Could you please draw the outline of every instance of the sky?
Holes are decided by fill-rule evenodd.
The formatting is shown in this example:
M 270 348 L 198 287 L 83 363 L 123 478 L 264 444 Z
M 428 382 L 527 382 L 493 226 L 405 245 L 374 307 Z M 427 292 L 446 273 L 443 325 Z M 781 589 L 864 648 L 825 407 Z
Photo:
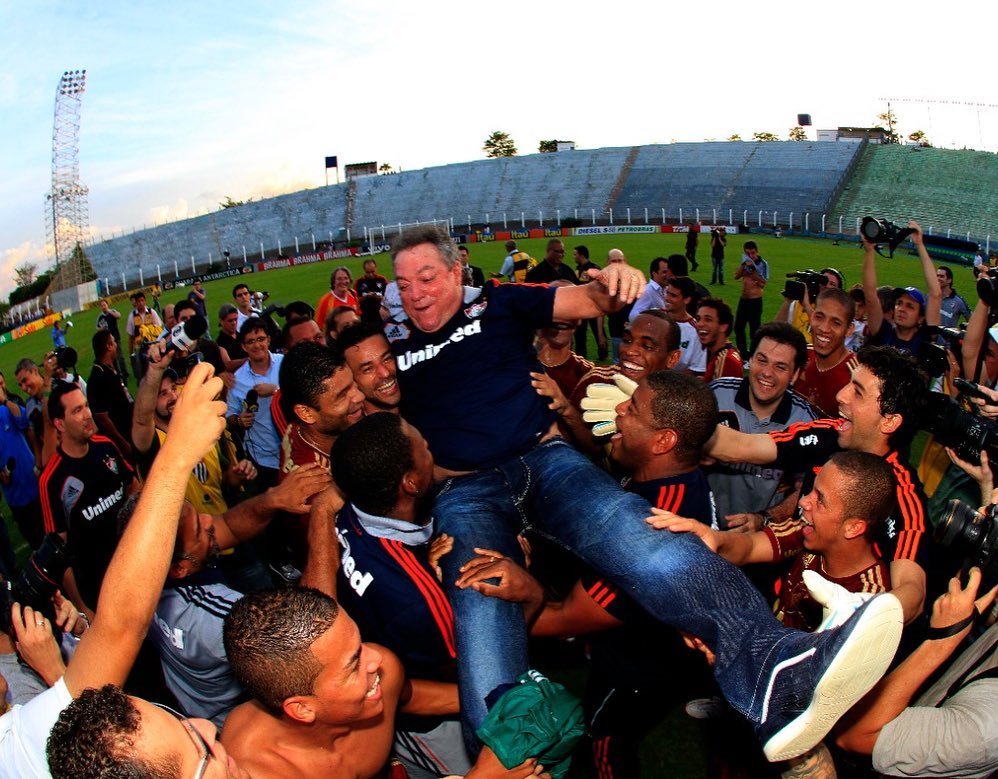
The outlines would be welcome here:
M 373 161 L 406 170 L 483 158 L 482 142 L 495 129 L 511 134 L 521 154 L 536 152 L 540 139 L 574 140 L 580 149 L 727 138 L 765 130 L 784 138 L 800 113 L 810 113 L 815 128 L 874 125 L 889 96 L 903 134 L 922 129 L 935 146 L 998 150 L 998 109 L 957 105 L 996 102 L 993 57 L 973 30 L 994 30 L 998 6 L 954 0 L 942 12 L 848 0 L 833 4 L 770 2 L 766 6 L 723 0 L 697 5 L 586 2 L 552 4 L 511 0 L 499 3 L 375 0 L 268 2 L 102 0 L 98 3 L 0 0 L 0 298 L 14 289 L 13 268 L 25 262 L 50 267 L 43 205 L 51 183 L 52 137 L 56 87 L 64 70 L 87 68 L 79 138 L 80 179 L 88 187 L 91 234 L 105 237 L 217 209 L 226 196 L 243 201 L 325 184 L 324 157 L 337 154 L 340 164 Z

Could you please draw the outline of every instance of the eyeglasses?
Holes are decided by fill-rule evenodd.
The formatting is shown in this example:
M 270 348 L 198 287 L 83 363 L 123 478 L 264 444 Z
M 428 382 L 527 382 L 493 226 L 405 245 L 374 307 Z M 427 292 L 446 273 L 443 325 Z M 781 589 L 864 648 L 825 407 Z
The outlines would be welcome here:
M 213 754 L 209 745 L 198 729 L 191 724 L 190 720 L 179 712 L 163 704 L 157 703 L 151 703 L 156 707 L 170 714 L 182 723 L 197 747 L 202 754 L 194 779 L 203 779 L 207 769 L 208 762 L 212 758 Z
M 244 345 L 249 346 L 265 343 L 268 339 L 268 336 L 262 336 L 260 337 L 252 338 L 248 338 L 244 340 Z

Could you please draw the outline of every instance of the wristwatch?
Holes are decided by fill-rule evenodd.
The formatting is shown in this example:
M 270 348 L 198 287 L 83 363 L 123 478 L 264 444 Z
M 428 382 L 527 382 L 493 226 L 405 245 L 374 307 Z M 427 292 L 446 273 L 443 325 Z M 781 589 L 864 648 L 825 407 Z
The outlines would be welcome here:
M 759 513 L 763 521 L 763 527 L 770 525 L 774 518 L 772 514 L 768 509 L 763 511 Z

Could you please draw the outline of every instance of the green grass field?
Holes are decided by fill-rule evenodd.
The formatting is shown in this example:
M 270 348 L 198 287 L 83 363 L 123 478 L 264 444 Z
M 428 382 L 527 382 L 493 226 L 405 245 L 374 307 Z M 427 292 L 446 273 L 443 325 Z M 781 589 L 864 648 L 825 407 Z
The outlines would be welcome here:
M 836 245 L 825 240 L 788 238 L 777 239 L 770 236 L 730 235 L 725 260 L 726 286 L 710 288 L 735 308 L 741 287 L 733 278 L 745 239 L 756 240 L 762 255 L 770 264 L 771 276 L 764 307 L 764 322 L 775 315 L 782 301 L 780 294 L 786 273 L 805 268 L 835 267 L 844 274 L 847 288 L 860 280 L 862 253 L 857 243 Z M 642 754 L 645 777 L 702 777 L 706 775 L 706 744 L 699 725 L 684 714 L 681 705 L 672 705 L 664 722 L 646 738 Z M 622 248 L 631 264 L 647 272 L 651 258 L 684 252 L 684 235 L 662 234 L 564 237 L 570 263 L 571 249 L 581 243 L 589 247 L 592 260 L 603 266 L 608 249 Z M 243 277 L 252 289 L 270 291 L 270 302 L 285 303 L 300 299 L 314 304 L 328 288 L 329 273 L 340 261 L 271 271 Z M 0 368 L 13 389 L 13 369 L 18 360 L 27 356 L 39 361 L 52 346 L 48 328 L 0 347 Z M 879 282 L 900 286 L 914 285 L 924 288 L 921 270 L 915 258 L 901 252 L 893 260 L 878 260 Z M 68 343 L 80 352 L 80 370 L 86 378 L 93 358 L 89 340 L 96 327 L 97 309 L 73 315 L 74 328 L 68 333 Z M 540 666 L 580 694 L 586 673 L 576 651 L 546 659 Z M 471 262 L 489 273 L 498 270 L 506 253 L 501 242 L 470 245 Z M 214 313 L 222 303 L 231 302 L 231 291 L 236 279 L 206 283 L 213 333 L 218 330 Z M 703 284 L 710 280 L 709 239 L 702 235 L 698 253 L 699 271 L 691 275 Z M 973 280 L 969 269 L 955 269 L 955 286 L 971 298 Z M 518 247 L 541 260 L 547 239 L 519 240 Z M 5 511 L 6 520 L 21 561 L 26 557 L 27 548 Z M 585 759 L 578 759 L 569 776 L 578 778 L 590 776 Z M 161 305 L 186 298 L 186 289 L 163 293 Z M 391 277 L 388 254 L 376 257 L 381 274 Z M 360 272 L 361 257 L 342 262 L 357 276 Z M 130 308 L 125 300 L 116 306 L 125 316 Z

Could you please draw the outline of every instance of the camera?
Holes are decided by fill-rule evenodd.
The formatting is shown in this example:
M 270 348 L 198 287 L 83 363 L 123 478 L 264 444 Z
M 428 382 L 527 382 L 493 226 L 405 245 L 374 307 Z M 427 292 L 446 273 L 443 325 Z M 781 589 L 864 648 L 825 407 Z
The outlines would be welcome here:
M 887 220 L 877 219 L 871 216 L 867 216 L 862 219 L 860 231 L 863 237 L 870 243 L 875 244 L 877 253 L 886 256 L 893 257 L 894 252 L 902 242 L 915 232 L 912 228 L 906 227 L 902 228 Z M 889 255 L 884 255 L 880 250 L 880 244 L 887 244 L 889 249 Z
M 78 353 L 74 348 L 67 346 L 56 347 L 54 353 L 56 358 L 57 366 L 63 370 L 68 372 L 74 369 L 78 362 Z
M 980 300 L 990 307 L 994 308 L 998 303 L 998 268 L 988 268 L 985 272 L 980 275 L 977 281 L 976 286 L 977 293 Z
M 981 450 L 987 450 L 998 462 L 998 423 L 964 410 L 957 401 L 943 393 L 931 392 L 922 419 L 922 428 L 932 433 L 937 443 L 953 449 L 960 458 L 966 461 L 979 464 Z
M 989 505 L 982 512 L 956 499 L 948 501 L 946 512 L 936 526 L 934 536 L 937 541 L 963 557 L 963 571 L 977 565 L 982 571 L 982 579 L 979 592 L 986 592 L 998 582 L 998 505 Z
M 803 301 L 806 290 L 811 300 L 815 299 L 821 291 L 828 283 L 828 279 L 824 274 L 812 269 L 805 269 L 788 273 L 784 289 L 782 293 L 784 297 L 798 302 Z
M 16 579 L 0 583 L 0 628 L 12 635 L 11 607 L 14 602 L 19 603 L 22 607 L 29 606 L 53 620 L 55 611 L 50 600 L 57 590 L 65 572 L 70 563 L 70 557 L 65 542 L 57 533 L 48 533 L 37 550 L 33 553 Z

